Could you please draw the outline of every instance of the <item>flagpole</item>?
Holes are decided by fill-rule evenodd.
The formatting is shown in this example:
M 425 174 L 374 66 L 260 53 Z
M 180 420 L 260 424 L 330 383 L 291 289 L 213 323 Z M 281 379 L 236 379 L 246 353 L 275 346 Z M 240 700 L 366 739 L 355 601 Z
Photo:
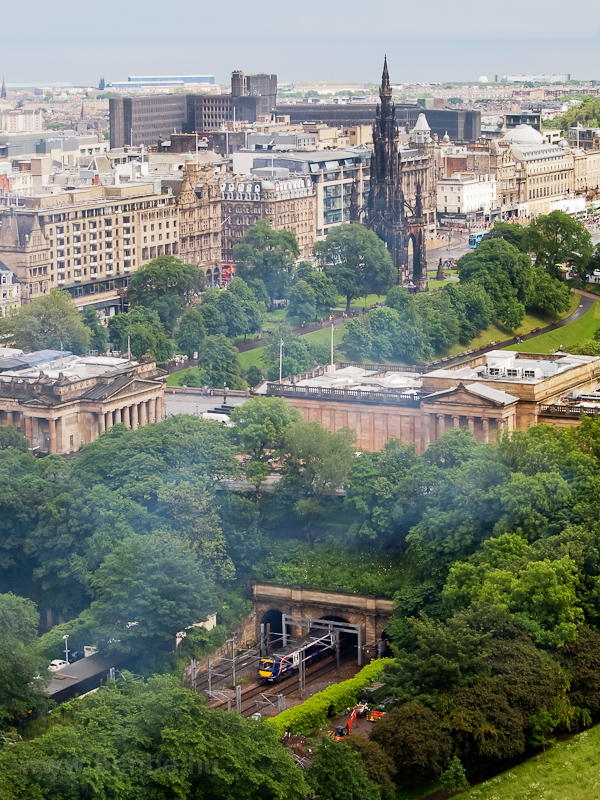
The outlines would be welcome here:
M 280 339 L 280 354 L 279 375 L 279 381 L 281 384 L 282 376 L 282 357 L 283 343 L 283 339 Z
M 334 364 L 334 325 L 332 321 L 331 332 L 331 366 L 335 365 Z

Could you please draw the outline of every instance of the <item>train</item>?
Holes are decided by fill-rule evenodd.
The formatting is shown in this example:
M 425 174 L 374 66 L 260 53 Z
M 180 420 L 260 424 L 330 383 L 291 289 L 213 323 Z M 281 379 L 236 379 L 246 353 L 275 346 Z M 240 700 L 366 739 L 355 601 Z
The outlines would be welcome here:
M 311 636 L 307 636 L 302 640 L 268 657 L 261 658 L 258 673 L 260 678 L 265 679 L 269 682 L 275 682 L 298 668 L 302 657 L 305 665 L 335 651 L 332 634 L 329 633 L 317 639 Z

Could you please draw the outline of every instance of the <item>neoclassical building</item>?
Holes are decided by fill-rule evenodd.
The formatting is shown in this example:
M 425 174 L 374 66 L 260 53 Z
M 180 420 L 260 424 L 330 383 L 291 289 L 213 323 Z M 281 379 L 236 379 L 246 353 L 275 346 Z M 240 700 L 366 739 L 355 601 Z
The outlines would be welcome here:
M 317 367 L 309 373 L 279 382 L 265 384 L 260 391 L 269 396 L 283 396 L 290 405 L 298 409 L 306 421 L 317 421 L 329 430 L 336 431 L 346 426 L 355 431 L 358 450 L 379 451 L 390 439 L 399 439 L 421 453 L 450 428 L 468 428 L 479 442 L 494 441 L 497 431 L 524 429 L 541 421 L 561 427 L 578 424 L 583 415 L 600 416 L 600 357 L 559 354 L 528 354 L 509 351 L 494 351 L 475 357 L 461 365 L 424 371 L 368 365 L 364 367 L 343 364 L 332 367 Z
M 43 361 L 31 357 L 39 354 L 20 355 L 10 351 L 11 358 L 0 358 L 0 425 L 13 425 L 29 440 L 32 450 L 39 454 L 69 454 L 79 450 L 116 424 L 121 423 L 134 430 L 141 426 L 164 419 L 164 374 L 153 361 L 131 362 L 126 359 L 106 356 L 78 357 L 70 354 L 44 351 L 40 354 Z

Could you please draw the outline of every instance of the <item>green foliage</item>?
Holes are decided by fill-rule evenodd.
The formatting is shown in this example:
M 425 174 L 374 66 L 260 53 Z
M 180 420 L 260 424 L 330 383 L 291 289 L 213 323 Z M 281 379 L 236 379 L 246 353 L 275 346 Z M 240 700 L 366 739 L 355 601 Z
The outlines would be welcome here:
M 442 774 L 439 781 L 440 788 L 450 792 L 459 792 L 466 791 L 471 787 L 467 779 L 465 770 L 459 758 L 454 755 L 446 769 Z
M 0 332 L 6 344 L 22 349 L 27 352 L 45 349 L 68 350 L 78 354 L 83 354 L 89 349 L 90 331 L 84 323 L 82 316 L 76 307 L 69 292 L 59 289 L 52 289 L 48 294 L 34 299 L 29 303 L 16 309 L 11 309 L 7 315 L 0 319 Z
M 519 223 L 500 222 L 496 222 L 492 230 L 487 233 L 483 238 L 484 240 L 500 238 L 515 247 L 523 253 L 527 252 L 526 237 L 527 229 Z
M 210 586 L 199 563 L 190 546 L 174 535 L 165 533 L 143 535 L 133 534 L 114 547 L 89 579 L 89 586 L 93 599 L 89 612 L 99 633 L 100 644 L 106 647 L 114 646 L 121 652 L 151 652 L 193 623 L 204 620 L 212 604 Z
M 86 306 L 82 313 L 82 318 L 85 325 L 90 331 L 90 335 L 89 346 L 91 350 L 96 350 L 100 354 L 106 353 L 108 338 L 106 328 L 100 323 L 99 314 L 93 306 Z
M 564 115 L 557 117 L 550 121 L 551 127 L 559 128 L 566 132 L 569 127 L 577 127 L 580 122 L 584 126 L 597 127 L 600 119 L 600 100 L 593 96 L 584 96 L 580 104 L 569 109 Z
M 163 255 L 142 266 L 131 275 L 127 291 L 128 300 L 132 309 L 141 306 L 152 310 L 157 313 L 166 331 L 172 335 L 176 321 L 185 307 L 191 300 L 200 287 L 202 273 L 195 265 L 185 264 L 173 256 Z
M 236 407 L 231 414 L 231 419 L 235 424 L 232 434 L 233 440 L 239 447 L 241 451 L 251 456 L 253 460 L 270 462 L 281 454 L 289 426 L 301 421 L 301 415 L 297 410 L 289 407 L 283 398 L 269 398 L 261 396 L 256 396 L 241 406 Z
M 495 312 L 500 312 L 513 297 L 528 308 L 531 303 L 533 284 L 533 269 L 529 256 L 521 252 L 509 242 L 502 239 L 489 239 L 481 242 L 479 246 L 459 259 L 457 266 L 461 283 L 478 283 L 487 292 Z
M 378 785 L 381 797 L 393 797 L 396 788 L 392 778 L 395 772 L 395 766 L 392 760 L 385 752 L 381 746 L 359 735 L 352 735 L 344 740 L 349 747 L 360 755 L 368 779 Z
M 415 786 L 424 779 L 441 774 L 451 751 L 451 739 L 448 733 L 442 729 L 440 718 L 430 709 L 417 703 L 407 703 L 399 708 L 394 708 L 383 717 L 373 728 L 369 739 L 380 745 L 394 763 L 396 768 L 396 782 Z
M 273 381 L 279 379 L 280 343 L 282 339 L 284 343 L 282 357 L 282 377 L 299 374 L 311 370 L 316 363 L 329 363 L 328 348 L 313 344 L 305 337 L 299 336 L 293 333 L 291 327 L 287 324 L 283 323 L 265 337 L 265 345 L 263 351 L 263 360 L 268 369 L 268 379 Z
M 537 715 L 532 715 L 530 721 L 532 734 L 530 741 L 535 746 L 541 746 L 545 752 L 547 746 L 554 744 L 555 740 L 548 737 L 557 726 L 558 722 L 551 715 L 547 709 L 543 706 Z
M 306 282 L 313 291 L 315 295 L 316 309 L 317 314 L 328 315 L 331 309 L 338 304 L 338 292 L 334 283 L 324 272 L 316 270 L 309 262 L 303 262 L 296 267 L 295 277 Z
M 206 333 L 202 312 L 196 307 L 190 307 L 184 311 L 179 322 L 175 337 L 176 345 L 179 351 L 186 354 L 191 358 L 195 352 L 200 353 L 205 339 Z
M 262 327 L 265 308 L 263 302 L 258 300 L 253 289 L 240 278 L 235 278 L 228 286 L 225 291 L 214 288 L 205 292 L 199 310 L 207 332 L 209 336 L 223 334 L 230 338 L 236 338 L 260 331 Z
M 345 224 L 330 229 L 325 241 L 316 243 L 315 252 L 319 261 L 325 268 L 326 275 L 331 278 L 340 294 L 346 297 L 348 311 L 352 300 L 370 293 L 385 293 L 393 284 L 396 278 L 391 258 L 382 240 L 373 232 L 359 224 Z
M 299 247 L 295 235 L 288 230 L 274 231 L 268 220 L 258 220 L 254 226 L 248 230 L 234 248 L 233 253 L 238 277 L 249 281 L 258 280 L 262 281 L 272 304 L 274 299 L 287 297 L 294 263 L 299 254 Z
M 314 321 L 316 317 L 316 295 L 314 289 L 304 280 L 299 280 L 290 291 L 289 296 L 289 304 L 287 312 L 288 316 L 292 317 L 296 317 L 302 321 Z
M 352 750 L 345 742 L 339 742 L 329 739 L 323 739 L 318 748 L 317 752 L 307 773 L 307 779 L 316 796 L 325 800 L 378 800 L 380 793 L 376 784 L 369 780 L 360 755 Z
M 216 336 L 207 336 L 203 346 L 200 365 L 203 374 L 205 378 L 204 383 L 212 387 L 221 387 L 225 384 L 232 389 L 243 389 L 245 384 L 241 366 L 239 362 L 238 352 L 231 340 L 221 334 Z
M 592 255 L 591 235 L 580 222 L 564 212 L 557 210 L 532 220 L 527 230 L 526 243 L 528 251 L 534 254 L 536 266 L 549 269 L 556 278 L 556 265 L 572 259 L 576 267 L 585 269 Z
M 525 316 L 525 306 L 514 297 L 511 297 L 502 309 L 498 309 L 498 318 L 506 327 L 512 330 L 520 327 Z
M 357 673 L 353 678 L 331 686 L 313 696 L 301 704 L 288 709 L 275 717 L 267 720 L 268 724 L 274 725 L 280 736 L 287 732 L 300 735 L 308 735 L 327 725 L 328 717 L 334 716 L 342 712 L 346 708 L 355 704 L 363 687 L 377 679 L 380 673 L 392 663 L 393 659 L 379 659 L 373 661 Z
M 250 387 L 254 387 L 258 385 L 264 378 L 263 374 L 259 367 L 252 365 L 247 371 L 245 376 L 247 382 Z
M 164 328 L 156 310 L 142 306 L 138 306 L 126 314 L 117 314 L 109 319 L 108 328 L 111 341 L 125 356 L 130 348 L 133 358 L 140 361 L 148 352 L 158 363 L 165 363 L 171 357 L 173 350 L 172 343 L 167 339 Z

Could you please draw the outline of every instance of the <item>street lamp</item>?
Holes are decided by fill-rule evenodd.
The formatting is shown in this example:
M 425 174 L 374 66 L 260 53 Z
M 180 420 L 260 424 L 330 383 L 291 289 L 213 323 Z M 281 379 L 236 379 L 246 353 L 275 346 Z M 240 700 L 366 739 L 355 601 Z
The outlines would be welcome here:
M 69 636 L 70 635 L 66 634 L 62 636 L 65 643 L 65 661 L 69 662 L 68 661 L 68 652 L 69 654 L 68 645 L 68 640 Z
M 224 394 L 223 405 L 226 405 L 227 399 L 227 386 L 224 381 L 223 387 L 224 385 Z

